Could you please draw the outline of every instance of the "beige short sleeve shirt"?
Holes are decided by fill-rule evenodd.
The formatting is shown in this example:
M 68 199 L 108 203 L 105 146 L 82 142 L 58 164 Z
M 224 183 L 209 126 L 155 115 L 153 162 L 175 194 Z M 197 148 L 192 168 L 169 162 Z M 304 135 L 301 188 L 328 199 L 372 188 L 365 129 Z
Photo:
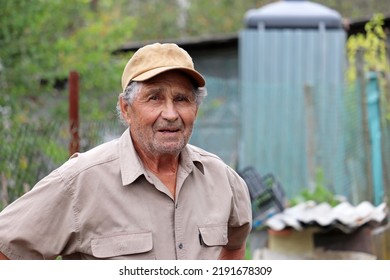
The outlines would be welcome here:
M 29 192 L 10 205 L 0 213 L 0 251 L 12 259 L 52 259 L 60 255 L 66 259 L 217 259 L 222 247 L 233 249 L 239 248 L 245 241 L 251 229 L 251 210 L 248 190 L 243 180 L 229 167 L 217 157 L 194 146 L 189 145 L 181 152 L 175 199 L 161 182 L 144 168 L 135 151 L 127 129 L 119 139 L 106 143 L 84 153 L 75 154 L 70 160 L 43 179 Z

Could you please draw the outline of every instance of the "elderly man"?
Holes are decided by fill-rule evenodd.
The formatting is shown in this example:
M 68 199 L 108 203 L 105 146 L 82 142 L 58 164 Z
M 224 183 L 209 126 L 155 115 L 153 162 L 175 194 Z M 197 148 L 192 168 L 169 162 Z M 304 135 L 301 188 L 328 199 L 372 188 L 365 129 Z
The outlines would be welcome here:
M 122 76 L 123 93 L 119 95 L 118 108 L 122 119 L 129 127 L 119 139 L 101 145 L 85 153 L 76 153 L 64 164 L 39 182 L 33 189 L 6 208 L 0 215 L 0 259 L 53 259 L 60 255 L 65 259 L 239 259 L 244 257 L 246 239 L 251 227 L 251 207 L 247 188 L 243 180 L 228 166 L 216 156 L 192 145 L 188 144 L 200 104 L 206 92 L 204 78 L 194 68 L 192 60 L 188 53 L 174 44 L 161 44 L 157 43 L 140 48 L 128 62 Z

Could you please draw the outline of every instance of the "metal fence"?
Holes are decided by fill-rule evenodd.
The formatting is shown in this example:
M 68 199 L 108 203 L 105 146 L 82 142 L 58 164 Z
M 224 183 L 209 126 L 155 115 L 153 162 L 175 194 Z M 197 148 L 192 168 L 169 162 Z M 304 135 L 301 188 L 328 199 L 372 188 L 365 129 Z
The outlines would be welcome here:
M 240 108 L 239 89 L 238 80 L 228 80 L 210 77 L 207 77 L 207 85 L 208 95 L 199 110 L 198 115 L 190 143 L 207 150 L 215 154 L 225 161 L 229 165 L 234 168 L 238 168 L 239 149 L 239 145 L 241 137 Z
M 321 170 L 324 175 L 324 185 L 335 194 L 344 196 L 353 203 L 358 203 L 366 199 L 376 204 L 386 200 L 389 193 L 390 139 L 390 120 L 385 117 L 386 112 L 381 106 L 381 102 L 390 92 L 378 92 L 378 79 L 368 73 L 352 87 L 343 87 L 336 92 L 320 86 L 313 87 L 295 88 L 289 85 L 260 83 L 246 84 L 242 86 L 247 91 L 254 92 L 252 99 L 244 101 L 243 108 L 247 108 L 246 116 L 242 124 L 244 128 L 243 143 L 244 147 L 241 151 L 241 165 L 252 165 L 262 174 L 272 173 L 280 180 L 289 198 L 296 196 L 305 189 L 312 189 L 316 183 L 316 171 Z
M 37 181 L 41 179 L 64 162 L 69 158 L 69 153 L 68 149 L 70 139 L 69 126 L 66 121 L 55 121 L 47 122 L 43 121 L 34 123 L 23 124 L 7 123 L 3 121 L 0 125 L 0 166 L 0 209 L 4 207 L 8 204 L 33 187 Z M 112 122 L 82 123 L 80 129 L 80 151 L 85 151 L 103 142 L 117 137 L 125 129 L 116 121 Z

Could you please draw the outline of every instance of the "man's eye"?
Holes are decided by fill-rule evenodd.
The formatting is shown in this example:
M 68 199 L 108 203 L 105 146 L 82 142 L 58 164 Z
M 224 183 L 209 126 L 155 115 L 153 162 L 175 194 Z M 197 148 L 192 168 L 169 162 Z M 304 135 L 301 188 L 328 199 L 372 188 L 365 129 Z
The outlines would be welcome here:
M 175 99 L 176 102 L 189 102 L 189 98 L 186 96 L 177 96 Z
M 159 100 L 159 96 L 157 95 L 153 95 L 149 97 L 149 101 L 150 100 L 154 101 Z

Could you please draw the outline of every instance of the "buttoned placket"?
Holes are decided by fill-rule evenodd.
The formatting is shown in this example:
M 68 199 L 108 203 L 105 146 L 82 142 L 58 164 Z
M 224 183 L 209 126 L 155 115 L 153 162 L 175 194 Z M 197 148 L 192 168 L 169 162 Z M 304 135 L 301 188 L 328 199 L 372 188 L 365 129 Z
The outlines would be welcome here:
M 185 259 L 186 257 L 186 251 L 184 239 L 183 218 L 181 214 L 182 212 L 179 204 L 176 200 L 175 204 L 174 217 L 174 227 L 175 227 L 174 231 L 175 233 L 176 257 L 178 260 Z
M 175 234 L 176 256 L 178 260 L 187 259 L 187 250 L 185 242 L 185 228 L 183 227 L 184 221 L 184 217 L 182 216 L 183 210 L 182 212 L 183 206 L 180 202 L 180 192 L 186 178 L 192 170 L 192 167 L 190 163 L 187 163 L 179 172 L 177 178 L 177 191 L 175 200 L 174 217 L 174 225 L 175 229 L 174 230 Z

